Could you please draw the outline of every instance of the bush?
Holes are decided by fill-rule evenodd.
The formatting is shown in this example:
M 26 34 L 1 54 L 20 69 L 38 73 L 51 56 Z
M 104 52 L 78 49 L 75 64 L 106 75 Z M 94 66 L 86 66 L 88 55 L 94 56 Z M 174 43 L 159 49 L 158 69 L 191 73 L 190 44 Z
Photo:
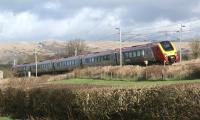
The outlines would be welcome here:
M 40 88 L 35 88 L 27 90 L 10 88 L 0 91 L 0 115 L 8 115 L 13 118 L 24 119 L 30 118 L 35 119 L 58 119 L 62 120 L 67 119 L 90 120 L 98 119 L 105 120 L 119 120 L 124 119 L 128 120 L 137 119 L 146 120 L 163 119 L 167 120 L 180 119 L 200 119 L 200 83 L 195 83 L 193 84 L 186 84 L 166 86 L 159 87 L 153 88 L 139 89 L 123 88 L 97 88 L 85 89 L 81 88 L 80 90 L 74 89 L 69 89 L 64 87 L 56 86 L 51 86 Z

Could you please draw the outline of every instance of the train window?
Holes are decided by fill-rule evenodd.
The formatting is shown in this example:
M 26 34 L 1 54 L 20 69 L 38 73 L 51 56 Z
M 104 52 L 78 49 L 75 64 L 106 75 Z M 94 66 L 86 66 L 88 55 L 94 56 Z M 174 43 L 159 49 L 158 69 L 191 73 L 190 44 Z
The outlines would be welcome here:
M 133 57 L 136 57 L 136 51 L 131 52 L 133 53 Z
M 89 57 L 88 59 L 87 57 L 85 60 L 86 63 L 89 63 L 90 61 Z
M 159 43 L 161 44 L 161 45 L 165 51 L 169 51 L 174 50 L 173 46 L 172 45 L 169 41 L 164 41 Z
M 94 62 L 97 62 L 97 57 L 95 57 L 94 60 Z
M 103 55 L 103 60 L 107 60 L 105 55 L 104 57 Z
M 90 62 L 94 62 L 94 58 L 90 59 L 93 61 Z
M 100 61 L 103 61 L 103 56 L 100 56 Z
M 129 58 L 129 53 L 127 52 L 124 53 L 125 58 Z
M 141 56 L 140 50 L 138 50 L 137 53 L 137 57 Z
M 144 50 L 141 50 L 141 55 L 144 56 Z
M 109 55 L 107 55 L 107 60 L 110 60 L 111 56 Z
M 100 57 L 97 57 L 97 62 L 100 62 Z
M 132 52 L 129 52 L 129 57 L 132 58 Z

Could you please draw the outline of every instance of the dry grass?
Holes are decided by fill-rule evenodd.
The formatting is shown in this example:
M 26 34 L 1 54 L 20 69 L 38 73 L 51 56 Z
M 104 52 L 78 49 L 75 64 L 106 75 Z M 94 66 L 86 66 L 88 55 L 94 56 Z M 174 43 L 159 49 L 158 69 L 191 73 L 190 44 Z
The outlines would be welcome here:
M 124 80 L 170 80 L 189 79 L 196 79 L 200 78 L 199 73 L 200 75 L 200 59 L 196 59 L 198 60 L 185 61 L 181 63 L 177 63 L 173 65 L 161 66 L 163 65 L 154 65 L 146 67 L 138 66 L 130 66 L 132 65 L 120 67 L 121 66 L 110 66 L 90 67 L 81 69 L 77 69 L 72 72 L 77 78 L 86 78 L 101 79 L 105 79 Z
M 27 78 L 12 78 L 4 80 L 2 80 L 0 84 L 1 88 L 2 89 L 11 87 L 12 88 L 28 89 L 32 88 L 37 87 L 43 83 L 46 83 L 48 81 L 49 77 L 47 76 L 42 76 L 44 77 L 40 77 L 36 78 L 35 77 Z

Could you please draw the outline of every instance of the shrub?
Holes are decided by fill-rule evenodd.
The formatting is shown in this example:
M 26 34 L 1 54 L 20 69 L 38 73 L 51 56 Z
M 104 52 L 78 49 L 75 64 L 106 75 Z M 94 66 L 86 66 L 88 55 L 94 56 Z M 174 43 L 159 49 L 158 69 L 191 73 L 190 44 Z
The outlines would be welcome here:
M 76 89 L 69 89 L 64 87 L 56 86 L 51 86 L 40 88 L 34 88 L 27 90 L 12 88 L 8 88 L 0 91 L 0 115 L 8 115 L 13 118 L 24 119 L 32 118 L 30 119 L 67 119 L 90 120 L 98 119 L 107 120 L 118 120 L 124 119 L 128 120 L 137 119 L 146 120 L 163 119 L 167 120 L 180 119 L 200 119 L 200 83 L 195 83 L 193 84 L 186 84 L 166 86 L 151 88 L 142 89 L 120 88 L 93 88 L 87 89 L 81 88 L 80 90 Z

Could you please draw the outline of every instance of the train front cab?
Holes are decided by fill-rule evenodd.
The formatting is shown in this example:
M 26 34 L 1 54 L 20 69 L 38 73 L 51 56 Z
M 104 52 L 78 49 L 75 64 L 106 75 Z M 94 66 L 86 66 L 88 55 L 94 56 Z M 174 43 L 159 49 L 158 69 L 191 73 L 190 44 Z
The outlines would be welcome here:
M 172 64 L 178 61 L 179 57 L 178 57 L 176 48 L 174 44 L 172 42 L 168 41 L 163 41 L 159 43 L 159 47 L 163 55 L 163 61 L 167 63 L 168 64 Z

